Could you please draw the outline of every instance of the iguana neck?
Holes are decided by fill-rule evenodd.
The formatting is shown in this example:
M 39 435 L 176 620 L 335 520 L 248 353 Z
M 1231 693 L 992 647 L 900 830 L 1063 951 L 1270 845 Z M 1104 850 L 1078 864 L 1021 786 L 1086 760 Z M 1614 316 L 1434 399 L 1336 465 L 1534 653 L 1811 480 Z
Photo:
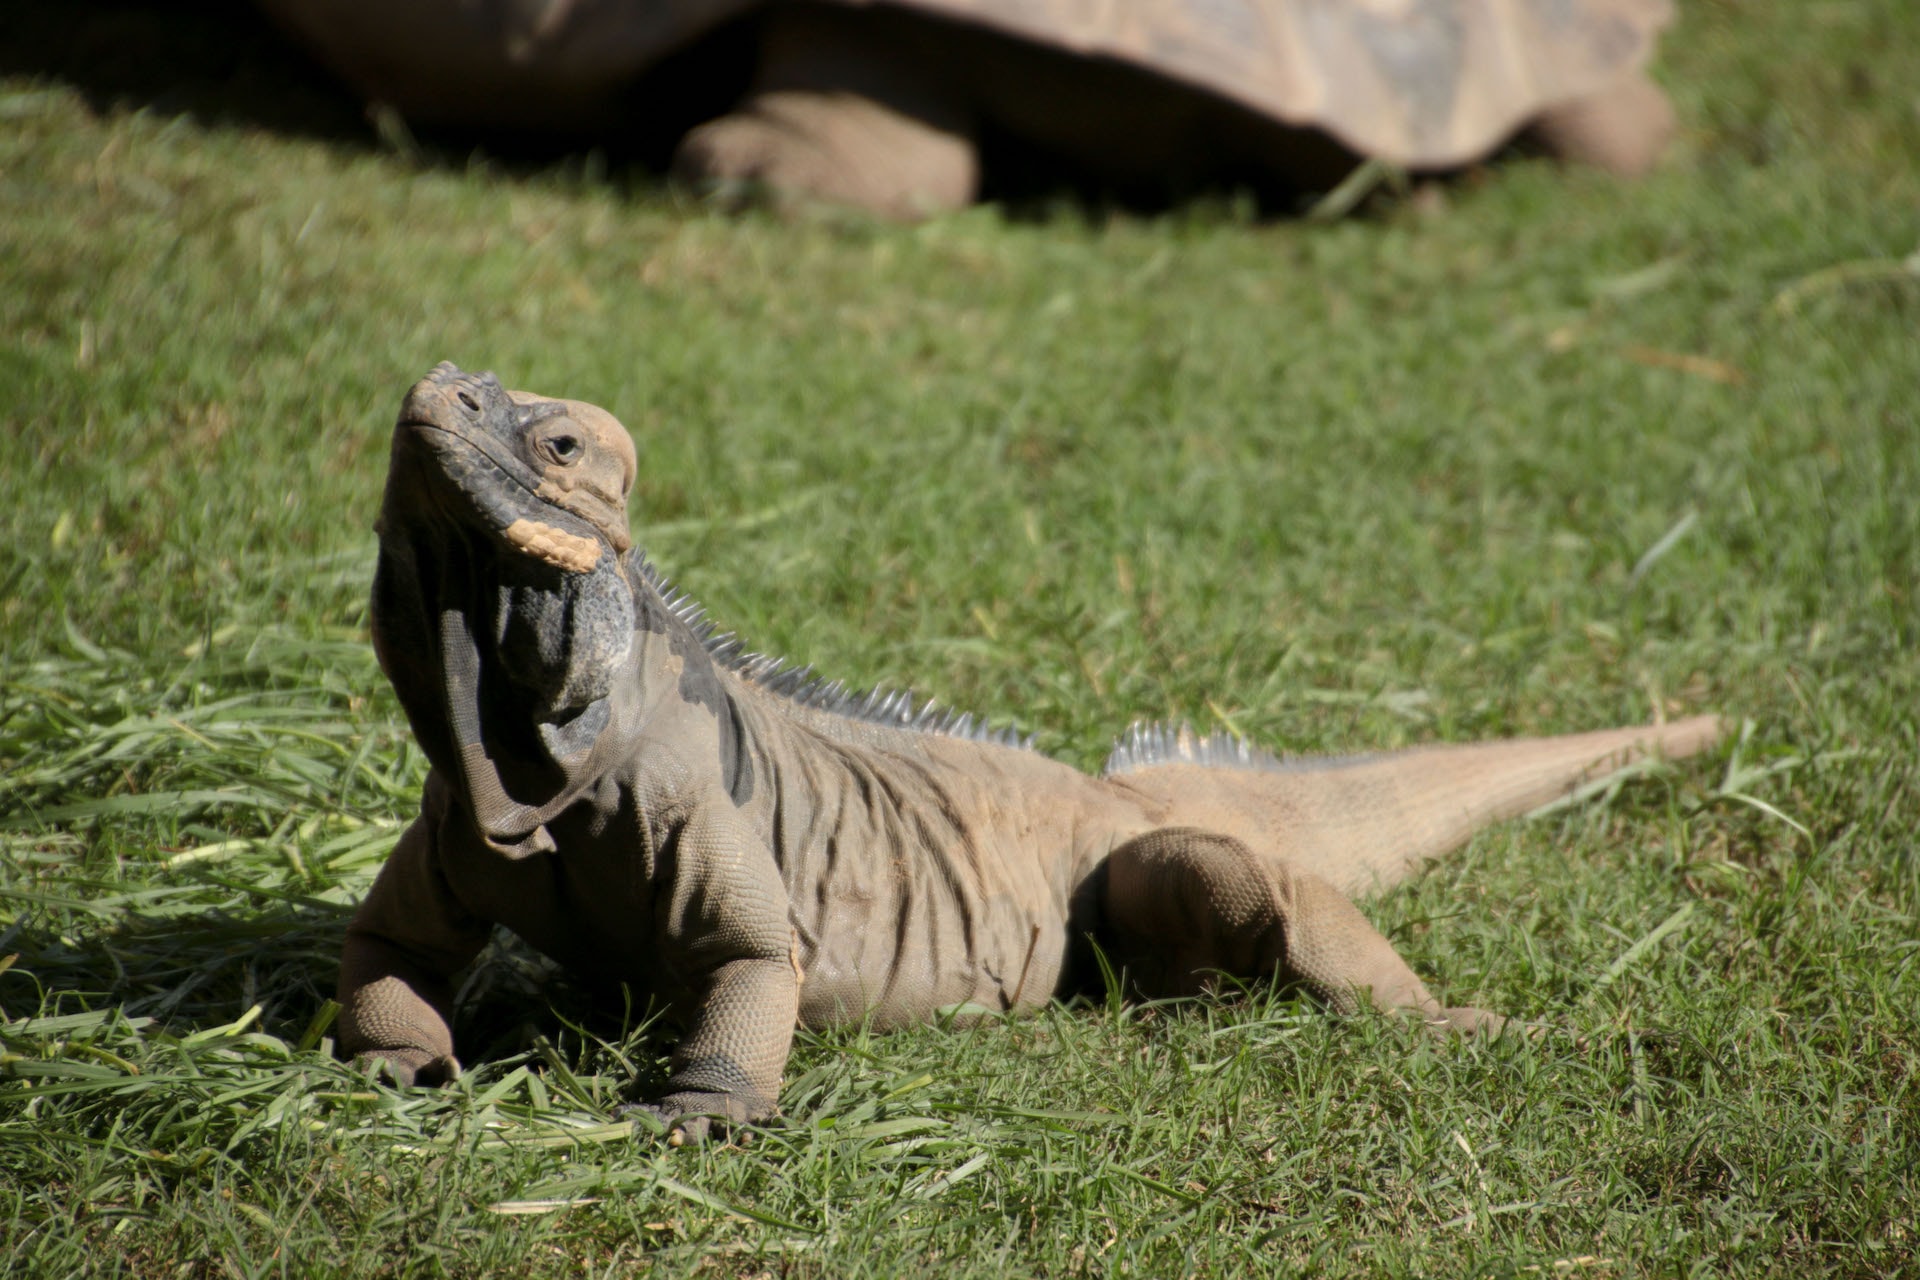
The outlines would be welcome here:
M 635 646 L 635 583 L 622 559 L 609 556 L 594 572 L 567 574 L 536 563 L 523 564 L 473 546 L 455 530 L 416 527 L 399 535 L 384 535 L 372 606 L 376 651 L 431 762 L 456 785 L 486 843 L 511 857 L 553 850 L 545 824 L 587 789 L 604 769 L 619 687 Z
M 659 715 L 669 702 L 696 713 L 694 721 L 705 731 L 705 717 L 712 716 L 713 749 L 717 752 L 721 784 L 736 806 L 744 805 L 754 794 L 756 773 L 749 726 L 738 701 L 737 679 L 715 659 L 702 632 L 689 621 L 684 611 L 660 592 L 636 551 L 626 559 L 635 589 L 635 643 L 626 678 L 632 682 L 635 713 L 633 732 Z

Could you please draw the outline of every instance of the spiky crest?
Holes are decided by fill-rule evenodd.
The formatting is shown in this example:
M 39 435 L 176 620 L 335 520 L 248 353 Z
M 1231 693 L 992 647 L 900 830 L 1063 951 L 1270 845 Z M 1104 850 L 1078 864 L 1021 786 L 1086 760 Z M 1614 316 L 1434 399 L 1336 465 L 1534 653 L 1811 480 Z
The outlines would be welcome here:
M 1103 766 L 1100 776 L 1109 777 L 1168 764 L 1186 764 L 1261 772 L 1307 772 L 1353 765 L 1374 758 L 1370 755 L 1338 757 L 1280 757 L 1252 745 L 1233 732 L 1221 731 L 1199 736 L 1186 721 L 1175 725 L 1136 721 L 1117 742 Z
M 793 666 L 780 657 L 748 650 L 735 633 L 719 631 L 700 604 L 674 586 L 644 554 L 635 549 L 631 561 L 642 584 L 653 591 L 672 616 L 691 631 L 717 664 L 747 683 L 801 707 L 854 720 L 914 732 L 937 734 L 1023 750 L 1033 750 L 1034 739 L 1010 727 L 994 727 L 970 714 L 940 708 L 931 698 L 921 702 L 910 690 L 850 689 L 844 682 L 820 677 L 809 665 Z

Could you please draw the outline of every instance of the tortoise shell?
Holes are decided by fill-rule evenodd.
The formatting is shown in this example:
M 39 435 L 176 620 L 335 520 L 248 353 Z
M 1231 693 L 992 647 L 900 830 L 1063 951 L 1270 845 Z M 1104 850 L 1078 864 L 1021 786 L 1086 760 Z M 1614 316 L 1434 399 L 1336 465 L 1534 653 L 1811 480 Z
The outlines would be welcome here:
M 976 27 L 1066 53 L 1133 66 L 1164 80 L 1210 93 L 1282 124 L 1322 129 L 1360 153 L 1417 168 L 1459 164 L 1485 153 L 1542 109 L 1591 93 L 1644 64 L 1672 12 L 1670 0 L 827 0 L 852 9 L 905 11 Z M 546 124 L 578 114 L 670 55 L 772 0 L 259 0 L 369 97 L 423 118 Z

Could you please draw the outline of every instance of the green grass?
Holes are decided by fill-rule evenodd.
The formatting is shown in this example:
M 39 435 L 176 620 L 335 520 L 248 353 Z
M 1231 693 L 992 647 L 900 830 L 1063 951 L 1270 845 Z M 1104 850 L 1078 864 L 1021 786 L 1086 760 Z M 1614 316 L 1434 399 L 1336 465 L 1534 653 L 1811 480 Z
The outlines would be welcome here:
M 1146 219 L 1067 211 L 1035 223 L 980 210 L 918 228 L 718 218 L 586 161 L 533 170 L 385 153 L 292 62 L 211 72 L 324 100 L 308 130 L 202 91 L 190 116 L 72 41 L 0 82 L 0 957 L 0 1250 L 17 1273 L 178 1275 L 1071 1274 L 1897 1275 L 1920 1271 L 1920 776 L 1915 757 L 1920 565 L 1920 23 L 1904 0 L 1765 6 L 1691 3 L 1663 62 L 1688 126 L 1673 167 L 1632 188 L 1522 160 L 1340 224 L 1249 223 L 1229 205 Z M 724 625 L 850 682 L 905 684 L 1036 732 L 1043 748 L 1090 766 L 1131 719 L 1185 717 L 1298 751 L 1565 730 L 1715 708 L 1748 726 L 1733 748 L 1544 819 L 1504 827 L 1369 911 L 1442 991 L 1583 1035 L 1438 1048 L 1391 1019 L 1334 1020 L 1271 995 L 1174 1007 L 1082 1007 L 966 1029 L 800 1037 L 777 1122 L 746 1147 L 665 1151 L 606 1125 L 625 1083 L 657 1078 L 663 1042 L 503 947 L 481 962 L 461 1014 L 471 1075 L 446 1093 L 394 1092 L 331 1060 L 325 1024 L 342 924 L 413 808 L 424 766 L 365 642 L 372 534 L 391 417 L 408 382 L 442 357 L 614 409 L 639 441 L 638 537 Z

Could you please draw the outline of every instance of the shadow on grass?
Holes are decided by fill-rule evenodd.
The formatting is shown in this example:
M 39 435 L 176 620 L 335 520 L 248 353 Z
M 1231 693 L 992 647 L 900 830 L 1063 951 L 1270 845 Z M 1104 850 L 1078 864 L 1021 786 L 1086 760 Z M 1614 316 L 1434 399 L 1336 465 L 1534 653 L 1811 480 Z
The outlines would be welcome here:
M 10 0 L 0 8 L 0 75 L 39 77 L 71 85 L 99 112 L 128 108 L 191 118 L 204 124 L 249 127 L 368 150 L 403 146 L 421 164 L 463 165 L 477 152 L 524 176 L 589 151 L 652 174 L 663 172 L 673 146 L 690 126 L 719 113 L 744 90 L 751 30 L 741 23 L 725 28 L 684 57 L 668 59 L 634 86 L 618 122 L 595 132 L 565 133 L 425 127 L 372 111 L 263 13 L 241 0 Z
M 176 1036 L 229 1025 L 259 1006 L 248 1026 L 291 1043 L 299 1041 L 332 999 L 351 906 L 317 903 L 259 911 L 205 910 L 190 913 L 127 913 L 96 933 L 23 921 L 0 933 L 0 956 L 15 957 L 0 977 L 0 1020 L 57 1016 L 114 1008 L 129 1018 L 151 1018 Z M 502 930 L 460 982 L 454 1038 L 468 1067 L 526 1053 L 542 1041 L 577 1044 L 583 1039 L 630 1043 L 650 1012 L 615 993 L 592 993 Z M 666 1037 L 664 1031 L 649 1031 L 637 1038 L 642 1045 Z
M 262 912 L 196 910 L 190 913 L 125 913 L 96 930 L 70 922 L 47 924 L 30 915 L 0 935 L 0 952 L 17 958 L 0 977 L 0 1012 L 9 1018 L 58 1015 L 116 1006 L 128 1017 L 151 1017 L 180 1033 L 229 1023 L 258 1004 L 258 1027 L 283 1038 L 297 1038 L 332 994 L 349 908 L 278 907 Z
M 41 77 L 71 85 L 100 113 L 118 108 L 149 109 L 163 115 L 186 115 L 207 124 L 256 126 L 287 134 L 372 144 L 372 136 L 356 100 L 252 7 L 234 0 L 11 0 L 0 8 L 0 75 Z
M 746 89 L 758 26 L 751 13 L 708 34 L 693 46 L 651 68 L 628 89 L 612 118 L 596 129 L 575 133 L 427 126 L 369 107 L 258 9 L 242 0 L 11 0 L 0 8 L 0 76 L 38 77 L 73 86 L 96 112 L 144 110 L 214 126 L 251 127 L 365 151 L 400 149 L 421 166 L 461 167 L 478 155 L 523 178 L 586 157 L 589 171 L 615 170 L 623 184 L 656 191 L 680 137 L 694 125 L 723 113 Z M 1065 214 L 1095 221 L 1111 213 L 1159 214 L 1192 204 L 1239 219 L 1298 213 L 1356 161 L 1319 135 L 1303 131 L 1295 144 L 1313 156 L 1318 178 L 1302 185 L 1256 169 L 1191 178 L 1168 174 L 1123 180 L 1090 171 L 1073 155 L 989 126 L 981 140 L 985 198 L 1016 222 L 1045 222 Z M 1139 93 L 1171 91 L 1143 73 Z

